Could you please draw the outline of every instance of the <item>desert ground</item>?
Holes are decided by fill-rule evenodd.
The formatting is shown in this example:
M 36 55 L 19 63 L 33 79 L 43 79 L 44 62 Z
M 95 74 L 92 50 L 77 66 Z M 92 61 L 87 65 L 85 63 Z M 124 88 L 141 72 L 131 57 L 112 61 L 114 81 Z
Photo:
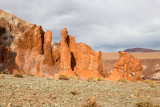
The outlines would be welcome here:
M 54 78 L 41 77 L 25 76 L 22 78 L 15 77 L 12 75 L 0 74 L 0 106 L 3 107 L 58 107 L 98 107 L 96 106 L 83 106 L 88 98 L 90 98 L 94 97 L 96 100 L 92 102 L 96 102 L 99 107 L 136 107 L 136 104 L 141 102 L 145 102 L 151 103 L 155 105 L 160 105 L 160 82 L 147 81 L 139 82 L 134 81 L 134 82 L 119 81 L 113 82 L 115 81 L 93 81 L 95 80 L 86 81 L 75 79 L 64 80 L 52 79 Z
M 139 59 L 160 59 L 160 52 L 130 52 L 128 53 Z M 102 56 L 103 60 L 118 60 L 119 56 L 119 54 L 117 53 L 103 53 Z

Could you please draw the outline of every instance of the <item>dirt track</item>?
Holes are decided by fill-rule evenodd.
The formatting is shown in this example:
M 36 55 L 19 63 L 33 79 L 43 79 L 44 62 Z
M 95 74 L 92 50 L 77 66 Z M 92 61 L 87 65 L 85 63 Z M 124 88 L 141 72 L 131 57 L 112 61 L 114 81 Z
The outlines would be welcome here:
M 69 79 L 71 80 L 58 80 L 51 78 L 35 77 L 31 77 L 27 76 L 23 78 L 18 78 L 14 77 L 11 75 L 5 75 L 1 74 L 0 77 L 0 104 L 2 107 L 5 106 L 18 106 L 37 107 L 41 106 L 50 107 L 81 107 L 85 100 L 90 97 L 94 97 L 97 99 L 97 103 L 102 107 L 134 107 L 137 102 L 146 101 L 152 102 L 154 104 L 160 105 L 160 83 L 150 84 L 142 82 L 126 82 L 128 83 L 123 82 L 103 81 L 91 82 L 79 80 Z M 77 92 L 76 96 L 71 93 L 72 91 L 77 91 Z

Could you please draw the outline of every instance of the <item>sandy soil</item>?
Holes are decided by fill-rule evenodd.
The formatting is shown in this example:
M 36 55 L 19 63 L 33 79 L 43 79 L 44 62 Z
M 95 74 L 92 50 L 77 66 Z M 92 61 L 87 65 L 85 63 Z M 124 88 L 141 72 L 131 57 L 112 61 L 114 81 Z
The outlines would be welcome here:
M 11 75 L 7 75 L 1 74 L 0 77 L 0 105 L 3 107 L 7 107 L 5 106 L 12 107 L 19 106 L 19 107 L 23 106 L 30 107 L 39 107 L 43 106 L 48 107 L 81 107 L 85 100 L 90 97 L 94 97 L 97 99 L 97 103 L 102 107 L 135 107 L 136 102 L 147 101 L 151 102 L 156 105 L 160 105 L 160 83 L 148 84 L 150 83 L 140 82 L 126 82 L 128 83 L 122 82 L 104 81 L 100 81 L 92 82 L 72 79 L 68 80 L 57 80 L 52 78 L 40 77 L 33 77 L 27 76 L 23 78 L 18 78 Z M 78 93 L 74 95 L 73 95 L 71 91 L 75 91 Z

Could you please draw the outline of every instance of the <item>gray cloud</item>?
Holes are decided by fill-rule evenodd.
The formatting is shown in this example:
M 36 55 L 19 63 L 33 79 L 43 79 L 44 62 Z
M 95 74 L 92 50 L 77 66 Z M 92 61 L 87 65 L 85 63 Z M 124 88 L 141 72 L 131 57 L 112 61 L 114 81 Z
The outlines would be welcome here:
M 67 28 L 70 35 L 76 37 L 77 42 L 83 42 L 91 46 L 96 51 L 100 50 L 104 51 L 114 51 L 123 50 L 127 48 L 141 47 L 148 48 L 160 49 L 160 1 L 158 0 L 98 0 L 41 0 L 7 0 L 3 1 L 0 1 L 0 5 L 1 9 L 17 16 L 31 23 L 34 23 L 42 26 L 44 30 L 48 30 L 48 29 L 53 31 L 53 40 L 58 41 L 60 38 L 60 31 L 65 27 Z

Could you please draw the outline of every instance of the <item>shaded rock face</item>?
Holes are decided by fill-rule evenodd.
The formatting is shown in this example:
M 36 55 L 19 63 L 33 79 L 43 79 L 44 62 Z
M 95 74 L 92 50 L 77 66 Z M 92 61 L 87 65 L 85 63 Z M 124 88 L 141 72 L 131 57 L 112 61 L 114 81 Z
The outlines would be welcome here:
M 114 64 L 113 70 L 112 74 L 108 77 L 109 80 L 113 80 L 116 81 L 121 79 L 124 78 L 124 79 L 132 81 L 133 80 L 142 80 L 141 76 L 142 74 L 142 69 L 143 71 L 142 67 L 141 62 L 139 59 L 135 58 L 131 55 L 127 53 L 120 51 L 119 54 L 119 61 Z
M 36 76 L 54 76 L 58 71 L 59 73 L 59 64 L 54 62 L 52 51 L 51 41 L 52 39 L 52 34 L 50 31 L 44 32 L 40 26 L 33 25 L 33 27 L 29 30 L 25 32 L 22 38 L 18 39 L 17 46 L 18 44 L 17 51 L 18 49 L 16 60 L 17 65 L 23 69 L 23 71 L 27 74 L 32 74 Z
M 143 70 L 143 74 L 142 75 L 143 79 L 159 80 L 160 80 L 160 59 L 144 59 L 146 60 L 142 60 Z
M 11 51 L 14 51 L 15 53 L 17 45 L 16 43 L 17 39 L 22 37 L 22 36 L 25 31 L 25 30 L 29 30 L 33 25 L 20 19 L 15 16 L 5 12 L 4 11 L 0 9 L 0 45 L 2 45 L 6 47 L 10 47 Z
M 8 69 L 8 70 L 11 74 L 15 73 L 19 73 L 18 72 L 23 74 L 23 73 L 19 68 L 15 62 L 16 53 L 11 51 L 10 48 L 2 46 L 1 44 L 0 46 L 0 72 L 6 69 Z
M 94 52 L 88 45 L 81 43 L 75 43 L 75 38 L 71 36 L 68 36 L 68 33 L 66 29 L 63 29 L 61 33 L 61 40 L 60 44 L 61 44 L 60 48 L 61 58 L 61 72 L 57 75 L 64 75 L 69 76 L 69 75 L 74 77 L 77 76 L 79 78 L 84 79 L 88 79 L 90 77 L 102 77 L 101 72 L 102 74 L 102 57 L 101 52 Z
M 60 63 L 60 55 L 61 57 L 60 52 L 60 44 L 56 42 L 55 41 L 52 47 L 52 53 L 53 59 L 55 63 Z

